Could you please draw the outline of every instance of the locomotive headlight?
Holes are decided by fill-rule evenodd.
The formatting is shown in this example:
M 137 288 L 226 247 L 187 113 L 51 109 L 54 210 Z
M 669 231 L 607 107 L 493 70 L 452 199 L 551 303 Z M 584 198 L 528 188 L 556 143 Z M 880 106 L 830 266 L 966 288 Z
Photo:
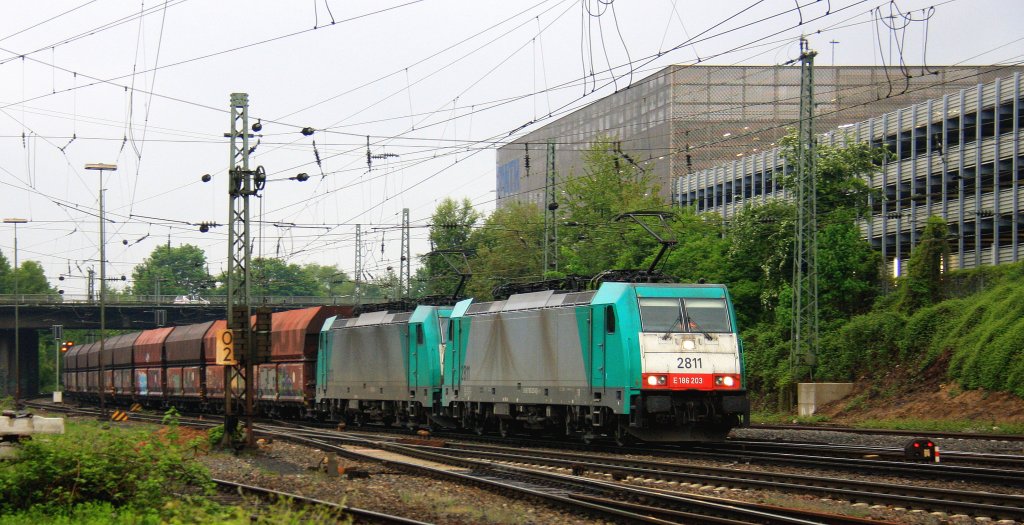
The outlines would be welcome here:
M 714 375 L 714 385 L 717 387 L 732 388 L 738 386 L 738 378 L 732 375 Z
M 691 340 L 687 339 L 682 342 L 682 345 L 685 350 L 694 350 L 695 348 L 695 344 L 693 340 Z
M 667 375 L 649 375 L 647 378 L 648 385 L 653 386 L 663 386 L 667 385 Z

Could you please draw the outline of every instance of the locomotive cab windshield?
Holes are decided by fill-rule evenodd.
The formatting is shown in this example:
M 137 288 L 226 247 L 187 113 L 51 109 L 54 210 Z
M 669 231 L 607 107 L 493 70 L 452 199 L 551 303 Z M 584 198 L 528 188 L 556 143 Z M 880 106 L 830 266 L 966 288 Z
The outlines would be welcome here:
M 728 308 L 724 299 L 706 298 L 639 298 L 642 331 L 646 333 L 727 333 L 732 331 Z

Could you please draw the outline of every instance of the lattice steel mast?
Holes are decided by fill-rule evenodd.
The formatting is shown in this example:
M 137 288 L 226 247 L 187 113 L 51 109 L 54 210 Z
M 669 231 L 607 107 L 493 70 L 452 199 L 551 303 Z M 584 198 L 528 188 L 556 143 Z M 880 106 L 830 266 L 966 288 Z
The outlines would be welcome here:
M 225 412 L 226 421 L 234 415 L 232 380 L 237 376 L 245 384 L 244 391 L 237 395 L 239 403 L 244 406 L 247 426 L 247 441 L 254 445 L 251 422 L 254 387 L 253 380 L 253 360 L 247 358 L 252 343 L 250 320 L 253 311 L 250 302 L 251 293 L 250 268 L 251 253 L 249 196 L 255 194 L 252 173 L 249 167 L 248 94 L 233 92 L 230 96 L 231 118 L 229 172 L 229 198 L 227 292 L 227 324 L 233 335 L 235 356 L 240 357 L 241 366 L 224 365 Z M 229 445 L 232 437 L 226 423 L 224 443 Z
M 362 275 L 363 271 L 362 262 L 362 238 L 361 225 L 356 223 L 355 238 L 355 279 L 354 281 L 355 285 L 354 292 L 356 304 L 360 304 L 362 292 Z
M 544 254 L 542 275 L 551 270 L 558 272 L 557 209 L 559 205 L 556 198 L 555 142 L 550 139 L 547 144 L 547 157 L 545 191 Z
M 801 39 L 801 83 L 800 114 L 797 145 L 798 172 L 796 183 L 797 214 L 793 271 L 793 309 L 791 366 L 794 381 L 798 381 L 807 376 L 813 379 L 813 370 L 818 350 L 818 283 L 816 263 L 817 255 L 815 140 L 813 125 L 814 105 L 813 61 L 817 53 L 809 49 L 806 39 Z
M 402 213 L 402 227 L 399 276 L 399 291 L 397 299 L 401 299 L 409 296 L 411 279 L 410 242 L 409 208 L 403 208 Z

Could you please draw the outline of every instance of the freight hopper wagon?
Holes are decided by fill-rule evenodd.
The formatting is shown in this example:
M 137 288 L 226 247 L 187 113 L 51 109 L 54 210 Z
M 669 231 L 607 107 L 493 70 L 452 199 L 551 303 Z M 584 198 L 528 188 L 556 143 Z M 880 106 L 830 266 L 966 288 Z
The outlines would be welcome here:
M 517 431 L 550 432 L 578 436 L 586 442 L 600 435 L 611 435 L 621 444 L 635 437 L 648 441 L 703 441 L 723 439 L 732 428 L 749 422 L 749 405 L 744 383 L 742 345 L 737 332 L 735 315 L 727 289 L 720 285 L 603 283 L 597 291 L 556 294 L 550 291 L 514 295 L 504 301 L 475 303 L 470 299 L 456 304 L 451 316 L 449 344 L 444 361 L 443 403 L 446 416 L 480 432 L 496 428 L 502 435 Z
M 223 412 L 224 389 L 224 366 L 216 364 L 216 334 L 227 325 L 223 320 L 157 329 L 111 337 L 105 340 L 102 353 L 98 342 L 72 347 L 64 357 L 64 376 L 69 398 L 92 402 L 99 398 L 101 369 L 109 401 L 117 406 L 137 402 L 151 407 L 174 406 L 181 409 Z M 328 316 L 351 315 L 351 306 L 324 306 L 274 313 L 271 319 L 270 360 L 255 367 L 256 407 L 261 414 L 298 416 L 312 414 L 315 393 L 315 372 L 320 329 Z M 241 378 L 233 376 L 232 391 L 241 392 L 245 385 Z
M 351 315 L 353 308 L 346 306 L 322 306 L 274 313 L 271 320 L 271 353 L 269 362 L 257 366 L 256 396 L 260 412 L 272 416 L 312 416 L 315 407 L 316 393 L 316 378 L 320 333 L 327 319 Z
M 444 330 L 451 308 L 421 305 L 412 312 L 392 313 L 386 311 L 365 313 L 355 318 L 329 320 L 324 324 L 320 339 L 321 347 L 317 365 L 317 387 L 316 396 L 319 413 L 333 420 L 342 419 L 357 426 L 369 422 L 415 426 L 429 423 L 428 413 L 440 408 L 441 364 L 446 343 Z

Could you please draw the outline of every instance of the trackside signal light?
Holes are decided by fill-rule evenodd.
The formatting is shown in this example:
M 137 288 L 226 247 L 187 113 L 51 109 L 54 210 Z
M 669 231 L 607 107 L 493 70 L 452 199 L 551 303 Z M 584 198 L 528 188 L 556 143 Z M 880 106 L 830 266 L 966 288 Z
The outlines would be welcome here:
M 61 345 L 60 350 L 62 352 L 66 352 L 75 345 L 73 341 L 66 341 Z

